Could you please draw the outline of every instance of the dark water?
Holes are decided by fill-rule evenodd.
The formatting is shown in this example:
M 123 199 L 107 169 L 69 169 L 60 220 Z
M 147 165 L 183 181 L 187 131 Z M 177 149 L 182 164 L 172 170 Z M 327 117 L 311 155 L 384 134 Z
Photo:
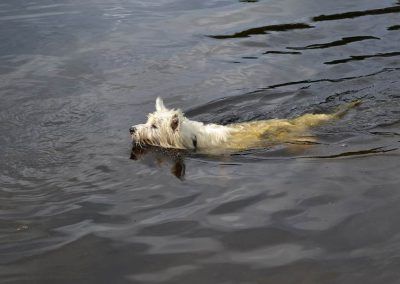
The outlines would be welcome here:
M 400 283 L 400 150 L 400 2 L 353 0 L 324 1 L 308 0 L 231 1 L 223 0 L 144 0 L 38 1 L 2 0 L 0 7 L 0 283 L 212 283 Z M 339 121 L 314 129 L 319 143 L 300 151 L 293 151 L 281 146 L 222 157 L 211 157 L 150 149 L 147 153 L 132 152 L 128 129 L 130 125 L 142 122 L 153 107 L 156 96 L 162 96 L 168 106 L 181 108 L 193 119 L 223 123 L 276 117 L 287 118 L 309 112 L 328 112 L 345 102 L 361 98 L 363 103 Z

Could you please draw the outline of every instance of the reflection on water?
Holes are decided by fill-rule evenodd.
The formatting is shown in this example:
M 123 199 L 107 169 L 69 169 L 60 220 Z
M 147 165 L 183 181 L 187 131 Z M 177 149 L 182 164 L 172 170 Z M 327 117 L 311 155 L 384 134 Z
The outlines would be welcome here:
M 337 60 L 330 61 L 328 62 L 324 62 L 324 64 L 338 64 L 345 63 L 351 61 L 357 61 L 366 59 L 370 58 L 379 57 L 386 57 L 399 56 L 400 54 L 400 52 L 390 52 L 386 53 L 379 53 L 371 55 L 362 55 L 352 56 L 349 58 Z
M 6 0 L 0 3 L 0 270 L 0 279 L 7 283 L 156 283 L 397 283 L 400 277 L 399 266 L 399 159 L 400 129 L 399 2 L 391 0 L 373 1 L 296 1 L 292 0 L 250 1 L 189 0 L 125 1 L 38 1 Z M 162 96 L 171 107 L 182 107 L 188 117 L 196 120 L 223 124 L 273 118 L 291 118 L 307 113 L 328 113 L 345 103 L 361 97 L 363 103 L 340 120 L 315 128 L 312 133 L 319 141 L 295 153 L 283 145 L 220 156 L 212 156 L 151 148 L 132 148 L 127 128 L 141 121 L 151 111 L 156 96 Z
M 396 25 L 388 27 L 388 30 L 399 30 L 400 29 L 400 25 Z
M 281 31 L 286 31 L 300 29 L 305 29 L 314 28 L 311 26 L 306 24 L 300 23 L 296 23 L 292 24 L 287 24 L 273 25 L 254 28 L 253 28 L 239 32 L 236 33 L 231 35 L 216 35 L 210 36 L 211 38 L 218 39 L 240 38 L 244 37 L 248 37 L 252 35 L 266 34 L 266 33 L 274 31 L 278 32 Z
M 186 167 L 184 162 L 185 152 L 181 150 L 169 149 L 164 149 L 156 147 L 148 146 L 139 146 L 134 144 L 131 151 L 130 159 L 137 160 L 146 161 L 151 164 L 156 165 L 161 168 L 161 167 L 165 167 L 165 163 L 170 169 L 171 173 L 179 179 L 183 179 L 185 175 L 185 169 Z
M 325 21 L 338 20 L 352 18 L 360 17 L 364 16 L 379 15 L 393 13 L 399 13 L 400 11 L 400 6 L 395 6 L 391 7 L 387 7 L 378 9 L 372 9 L 361 11 L 352 11 L 343 13 L 326 15 L 322 15 L 314 17 L 313 16 L 313 21 Z
M 338 40 L 323 44 L 314 44 L 303 47 L 288 47 L 288 49 L 300 50 L 313 49 L 320 49 L 333 47 L 337 46 L 346 45 L 350 43 L 366 40 L 371 39 L 375 39 L 379 40 L 379 38 L 371 36 L 355 36 L 351 37 L 345 37 L 339 40 Z

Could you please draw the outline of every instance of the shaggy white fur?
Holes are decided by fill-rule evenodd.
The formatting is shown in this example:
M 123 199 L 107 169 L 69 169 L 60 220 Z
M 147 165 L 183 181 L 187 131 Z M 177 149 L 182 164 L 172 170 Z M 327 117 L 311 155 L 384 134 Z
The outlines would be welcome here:
M 219 152 L 229 150 L 234 151 L 265 146 L 280 143 L 296 143 L 307 140 L 312 140 L 307 134 L 307 130 L 311 127 L 316 126 L 322 123 L 341 116 L 350 108 L 359 103 L 357 101 L 347 105 L 337 112 L 332 114 L 307 114 L 290 120 L 284 119 L 275 119 L 233 124 L 228 125 L 206 124 L 197 121 L 193 121 L 185 117 L 181 110 L 177 109 L 170 109 L 166 108 L 161 98 L 157 98 L 156 103 L 156 111 L 148 115 L 147 123 L 131 126 L 130 131 L 133 141 L 140 145 L 145 144 L 167 148 L 190 149 L 195 149 L 204 152 Z
M 146 123 L 133 126 L 130 129 L 131 134 L 134 141 L 139 144 L 147 144 L 169 148 L 189 149 L 204 148 L 209 148 L 218 146 L 226 142 L 230 133 L 235 131 L 229 127 L 213 124 L 205 124 L 201 122 L 193 121 L 185 117 L 181 110 L 170 109 L 166 108 L 161 98 L 157 98 L 156 103 L 156 111 L 148 115 L 148 119 Z

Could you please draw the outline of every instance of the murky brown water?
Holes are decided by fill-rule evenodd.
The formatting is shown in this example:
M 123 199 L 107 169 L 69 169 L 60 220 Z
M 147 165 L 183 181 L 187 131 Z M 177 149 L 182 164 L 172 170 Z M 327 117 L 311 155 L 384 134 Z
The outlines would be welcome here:
M 4 0 L 0 5 L 0 283 L 212 283 L 400 283 L 400 247 L 400 161 L 400 3 L 395 1 L 319 1 L 309 0 L 233 1 L 215 0 L 99 1 L 38 1 Z M 156 96 L 162 96 L 169 107 L 181 107 L 189 117 L 207 122 L 227 123 L 272 118 L 290 118 L 309 112 L 328 112 L 346 102 L 361 98 L 363 103 L 339 121 L 313 129 L 319 143 L 295 152 L 282 146 L 242 152 L 229 156 L 211 156 L 154 149 L 132 150 L 128 129 L 130 125 L 141 122 L 153 108 Z

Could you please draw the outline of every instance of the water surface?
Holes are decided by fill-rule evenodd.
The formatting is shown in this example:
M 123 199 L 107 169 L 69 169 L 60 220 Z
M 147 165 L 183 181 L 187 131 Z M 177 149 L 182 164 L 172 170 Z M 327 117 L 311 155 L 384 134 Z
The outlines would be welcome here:
M 38 1 L 4 0 L 0 5 L 0 249 L 0 278 L 2 283 L 337 283 L 398 283 L 400 277 L 399 172 L 400 120 L 400 3 L 395 1 L 356 1 L 272 0 L 266 1 L 184 0 Z M 329 112 L 349 101 L 362 98 L 363 103 L 340 120 L 314 129 L 319 142 L 296 151 L 284 145 L 242 152 L 228 156 L 209 156 L 152 149 L 133 153 L 128 130 L 130 125 L 143 122 L 147 113 L 153 111 L 156 96 L 162 96 L 169 107 L 182 108 L 190 118 L 207 122 L 227 123 L 273 118 L 291 118 L 309 112 Z

